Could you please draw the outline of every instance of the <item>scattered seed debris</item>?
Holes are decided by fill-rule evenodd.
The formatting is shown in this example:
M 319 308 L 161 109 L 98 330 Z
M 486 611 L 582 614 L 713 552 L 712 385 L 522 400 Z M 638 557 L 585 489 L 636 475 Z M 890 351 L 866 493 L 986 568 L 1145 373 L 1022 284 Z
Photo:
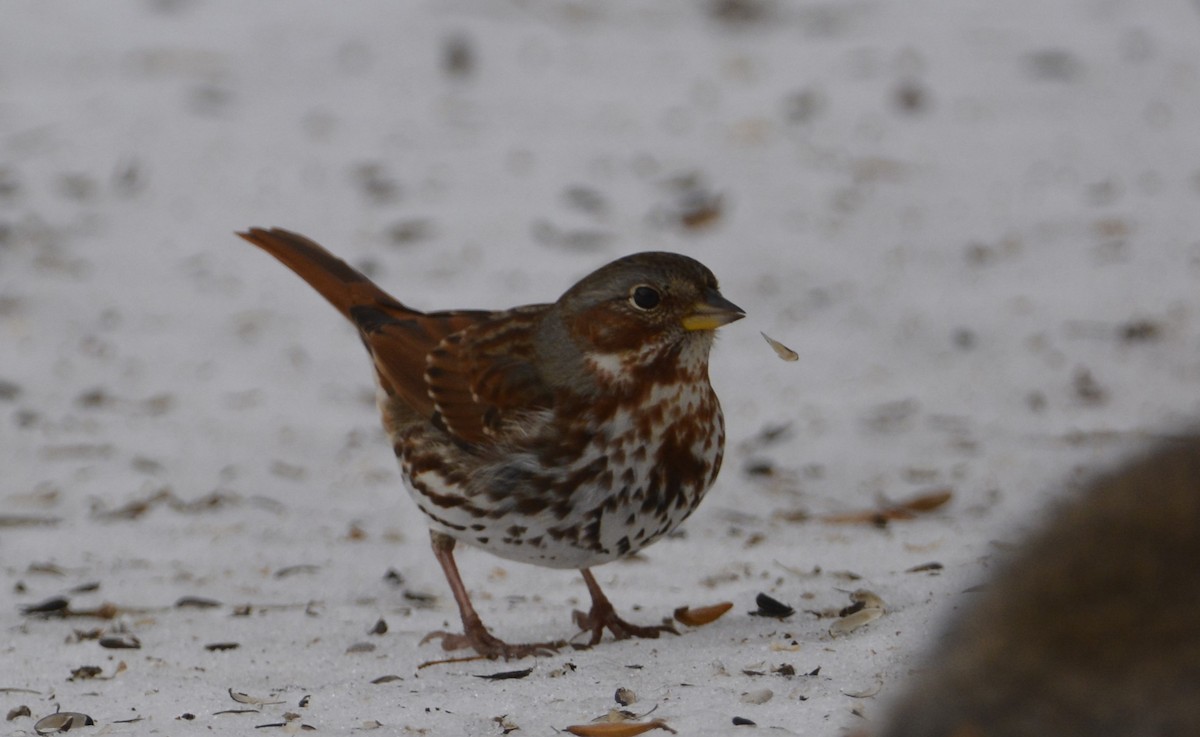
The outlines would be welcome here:
M 311 699 L 311 695 L 305 695 L 299 700 L 298 705 L 299 708 L 306 708 L 309 706 Z
M 50 562 L 40 562 L 36 561 L 29 564 L 27 571 L 32 574 L 42 574 L 58 576 L 65 576 L 66 572 L 62 567 Z
M 27 705 L 21 705 L 8 711 L 6 717 L 6 721 L 13 721 L 18 718 L 23 717 L 31 717 L 32 713 L 30 709 Z
M 1154 320 L 1142 318 L 1129 321 L 1118 328 L 1118 338 L 1125 342 L 1147 342 L 1161 338 L 1164 331 L 1162 323 Z
M 582 725 L 574 725 L 566 727 L 565 731 L 577 737 L 633 737 L 655 729 L 663 729 L 673 734 L 677 733 L 661 719 L 657 719 L 647 722 L 612 721 Z
M 100 638 L 98 643 L 102 648 L 117 649 L 140 649 L 141 645 L 140 640 L 135 636 L 131 634 L 120 634 Z
M 942 488 L 920 493 L 900 502 L 889 502 L 885 500 L 875 509 L 821 516 L 822 521 L 832 524 L 872 524 L 879 527 L 884 527 L 892 521 L 913 519 L 920 514 L 935 510 L 946 504 L 953 497 L 953 490 Z
M 69 681 L 87 680 L 96 678 L 102 674 L 103 670 L 100 666 L 96 666 L 87 665 L 72 669 Z
M 348 654 L 365 653 L 373 652 L 376 648 L 374 643 L 360 642 L 359 643 L 355 643 L 348 647 L 345 652 Z
M 175 602 L 174 607 L 179 608 L 197 608 L 201 609 L 208 608 L 216 608 L 221 606 L 221 602 L 211 599 L 194 596 L 183 596 Z
M 241 504 L 241 498 L 236 495 L 218 491 L 210 493 L 189 501 L 178 498 L 169 487 L 162 487 L 143 498 L 134 500 L 120 507 L 109 510 L 99 503 L 93 504 L 90 513 L 93 519 L 108 521 L 127 521 L 136 520 L 156 507 L 164 506 L 178 513 L 191 514 L 214 510 L 229 505 Z
M 35 604 L 22 606 L 20 610 L 23 615 L 39 615 L 48 616 L 52 615 L 65 616 L 69 608 L 69 599 L 62 596 L 56 596 Z
M 881 597 L 869 590 L 865 589 L 858 589 L 850 593 L 852 605 L 843 611 L 844 612 L 841 616 L 866 608 L 877 608 L 882 609 L 885 605 Z
M 846 635 L 871 622 L 881 617 L 883 613 L 883 609 L 873 608 L 864 608 L 839 619 L 832 624 L 829 629 L 830 635 L 835 637 Z
M 61 522 L 61 518 L 49 516 L 35 515 L 22 515 L 4 514 L 0 516 L 0 528 L 46 527 L 57 525 Z
M 763 704 L 769 701 L 774 695 L 772 689 L 764 688 L 748 692 L 742 694 L 740 699 L 742 703 L 757 705 Z
M 380 676 L 369 682 L 372 684 L 383 684 L 398 681 L 404 681 L 402 676 L 390 674 L 388 675 Z
M 614 699 L 620 706 L 627 706 L 637 702 L 637 697 L 634 691 L 628 688 L 620 687 L 614 692 Z
M 760 331 L 760 335 L 764 338 L 780 359 L 789 362 L 795 362 L 799 360 L 799 354 L 785 345 L 769 336 L 764 332 Z
M 548 672 L 547 677 L 554 678 L 565 676 L 576 671 L 577 667 L 573 662 L 567 661 L 560 667 L 552 670 Z
M 686 606 L 676 609 L 673 614 L 675 619 L 686 626 L 697 627 L 711 623 L 729 611 L 733 606 L 733 602 L 722 602 L 717 604 L 693 609 Z
M 474 676 L 478 678 L 488 680 L 498 680 L 521 679 L 527 677 L 533 672 L 533 667 L 525 669 L 499 672 L 491 674 L 479 675 Z
M 86 714 L 75 712 L 59 712 L 39 719 L 34 725 L 34 731 L 39 735 L 50 735 L 69 731 L 75 727 L 95 725 L 94 720 Z
M 278 700 L 274 701 L 270 701 L 241 692 L 235 692 L 229 687 L 228 692 L 231 699 L 238 703 L 260 706 L 286 703 Z
M 288 722 L 280 722 L 278 723 L 271 723 L 258 725 L 254 725 L 256 729 L 273 728 L 292 728 L 292 725 Z M 316 731 L 316 728 L 307 724 L 300 724 L 299 729 L 303 731 Z
M 906 573 L 933 572 L 943 570 L 944 567 L 942 563 L 934 561 L 911 567 L 905 570 Z
M 448 76 L 457 77 L 468 77 L 476 70 L 477 62 L 475 48 L 470 37 L 460 32 L 456 32 L 443 38 L 441 44 L 441 65 L 443 70 Z
M 1082 367 L 1076 370 L 1072 379 L 1072 388 L 1077 398 L 1086 404 L 1095 405 L 1103 404 L 1108 399 L 1108 393 L 1095 378 L 1089 369 Z
M 79 443 L 75 444 L 50 446 L 41 448 L 39 454 L 41 459 L 48 461 L 79 460 L 101 460 L 110 458 L 115 452 L 115 447 L 110 444 L 99 444 Z
M 204 649 L 208 651 L 225 651 L 237 649 L 241 646 L 236 642 L 218 642 L 214 643 L 205 644 Z
M 775 476 L 777 471 L 774 463 L 771 459 L 755 458 L 747 461 L 743 468 L 743 472 L 748 476 L 765 477 L 770 477 Z
M 298 564 L 278 569 L 274 574 L 274 578 L 280 579 L 299 574 L 313 574 L 319 572 L 321 567 L 313 564 Z
M 883 685 L 882 681 L 876 681 L 874 685 L 865 689 L 857 691 L 850 691 L 842 690 L 843 694 L 851 698 L 871 698 L 877 695 L 882 689 Z
M 384 581 L 393 586 L 399 587 L 404 585 L 405 581 L 403 575 L 394 569 L 389 568 L 383 577 Z
M 732 718 L 732 724 L 735 726 L 757 726 L 755 722 L 749 719 L 742 717 L 736 716 Z
M 759 593 L 756 597 L 756 604 L 759 608 L 749 614 L 755 616 L 780 619 L 784 619 L 794 614 L 795 612 L 794 608 L 783 603 L 764 593 Z
M 369 631 L 368 634 L 375 635 L 385 635 L 388 631 L 388 626 L 386 622 L 383 618 L 380 618 Z
M 419 608 L 431 608 L 437 604 L 437 596 L 433 594 L 408 590 L 403 591 L 403 598 Z

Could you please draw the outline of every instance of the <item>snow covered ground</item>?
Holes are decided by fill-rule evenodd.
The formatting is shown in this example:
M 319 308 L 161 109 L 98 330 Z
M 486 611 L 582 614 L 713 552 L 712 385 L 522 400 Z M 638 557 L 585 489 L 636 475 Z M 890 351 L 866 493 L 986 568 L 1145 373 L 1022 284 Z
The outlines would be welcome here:
M 737 716 L 782 734 L 833 735 L 871 727 L 945 617 L 1047 503 L 1144 440 L 1200 414 L 1200 11 L 1183 0 L 825 1 L 369 2 L 153 0 L 83 4 L 44 1 L 6 4 L 0 31 L 0 704 L 15 735 L 57 709 L 89 714 L 102 734 L 243 734 L 264 723 L 331 733 L 545 735 L 608 713 L 619 687 L 681 734 L 729 734 Z M 721 480 L 679 536 L 596 573 L 621 611 L 652 624 L 682 605 L 735 604 L 718 622 L 661 640 L 611 643 L 536 660 L 418 666 L 444 655 L 422 635 L 458 623 L 455 608 L 376 420 L 368 364 L 348 324 L 289 272 L 231 234 L 250 225 L 289 227 L 324 243 L 416 308 L 499 307 L 553 299 L 579 276 L 625 252 L 660 248 L 688 253 L 710 266 L 749 318 L 722 331 L 711 374 L 727 413 L 730 443 Z M 510 641 L 571 636 L 570 610 L 587 598 L 578 574 L 525 567 L 466 550 L 459 561 L 485 622 Z M 943 490 L 953 494 L 946 506 L 883 526 L 823 519 Z M 887 604 L 883 617 L 838 638 L 828 632 L 854 589 L 870 589 Z M 20 609 L 56 597 L 115 618 L 31 616 Z M 787 620 L 750 616 L 762 592 L 797 609 Z M 796 349 L 799 362 L 778 361 L 759 330 Z M 474 677 L 533 667 L 521 680 Z M 114 636 L 140 649 L 104 648 Z

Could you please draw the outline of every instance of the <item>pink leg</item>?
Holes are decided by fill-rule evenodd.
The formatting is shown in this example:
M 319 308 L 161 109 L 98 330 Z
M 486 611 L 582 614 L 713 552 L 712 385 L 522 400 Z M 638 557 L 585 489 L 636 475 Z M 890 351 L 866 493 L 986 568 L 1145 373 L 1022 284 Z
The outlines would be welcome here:
M 532 643 L 511 645 L 497 638 L 489 632 L 471 603 L 468 593 L 463 583 L 453 556 L 456 540 L 442 533 L 431 531 L 431 537 L 433 552 L 444 572 L 459 609 L 464 631 L 460 634 L 441 631 L 429 633 L 423 641 L 441 638 L 443 650 L 470 648 L 485 657 L 511 659 L 535 655 L 549 655 L 564 646 L 563 642 Z

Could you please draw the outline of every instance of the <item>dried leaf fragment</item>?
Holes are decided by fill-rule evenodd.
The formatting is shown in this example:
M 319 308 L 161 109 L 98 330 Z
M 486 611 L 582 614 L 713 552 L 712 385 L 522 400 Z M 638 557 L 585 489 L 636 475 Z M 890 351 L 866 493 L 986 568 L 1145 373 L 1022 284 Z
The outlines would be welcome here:
M 789 362 L 795 362 L 799 360 L 799 354 L 785 345 L 769 336 L 764 332 L 760 331 L 760 335 L 764 338 L 780 359 Z
M 693 609 L 686 606 L 678 608 L 674 611 L 674 618 L 684 625 L 692 627 L 699 627 L 710 623 L 721 617 L 733 607 L 733 602 L 722 602 L 717 604 Z
M 661 718 L 647 722 L 610 722 L 582 725 L 574 725 L 566 727 L 565 731 L 577 737 L 633 737 L 655 729 L 662 729 L 674 734 L 676 733 Z

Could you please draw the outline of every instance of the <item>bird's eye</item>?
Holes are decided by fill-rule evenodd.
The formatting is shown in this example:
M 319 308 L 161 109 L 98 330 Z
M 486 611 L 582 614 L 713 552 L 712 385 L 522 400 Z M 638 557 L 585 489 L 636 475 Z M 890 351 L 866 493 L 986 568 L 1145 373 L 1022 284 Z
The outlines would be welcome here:
M 630 296 L 630 300 L 636 308 L 647 311 L 655 308 L 660 304 L 661 296 L 659 292 L 651 286 L 641 285 L 633 289 Z

